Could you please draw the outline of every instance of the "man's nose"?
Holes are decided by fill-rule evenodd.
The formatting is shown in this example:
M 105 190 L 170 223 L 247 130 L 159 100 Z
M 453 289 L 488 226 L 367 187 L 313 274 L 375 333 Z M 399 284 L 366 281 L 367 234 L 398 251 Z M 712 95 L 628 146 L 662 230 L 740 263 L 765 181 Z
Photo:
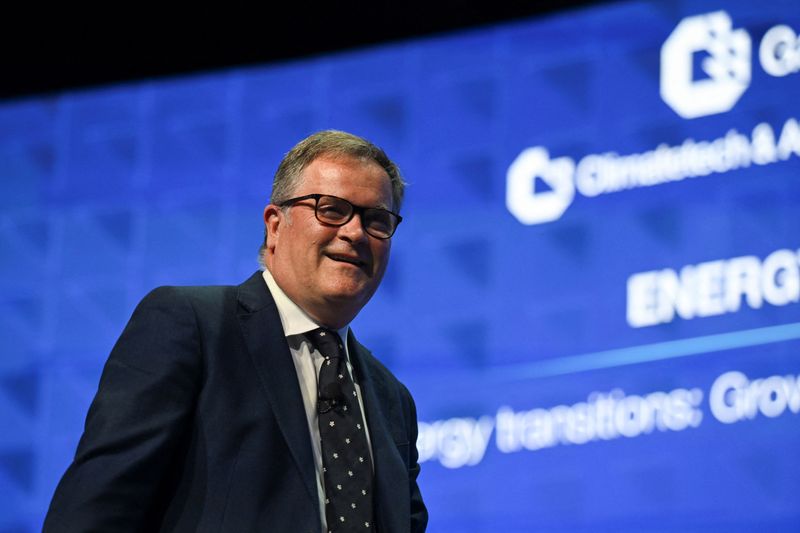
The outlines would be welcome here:
M 364 228 L 360 213 L 354 213 L 353 217 L 345 224 L 339 227 L 339 235 L 349 240 L 354 242 L 366 239 L 367 238 L 367 234 Z

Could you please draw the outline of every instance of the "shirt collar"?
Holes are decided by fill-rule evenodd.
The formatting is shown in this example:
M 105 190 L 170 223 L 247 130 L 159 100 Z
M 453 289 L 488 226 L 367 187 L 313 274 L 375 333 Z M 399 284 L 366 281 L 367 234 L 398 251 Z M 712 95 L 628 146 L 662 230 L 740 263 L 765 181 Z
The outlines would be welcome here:
M 285 336 L 297 335 L 306 333 L 315 329 L 321 327 L 299 307 L 296 303 L 291 300 L 279 286 L 267 268 L 263 272 L 263 277 L 274 300 L 277 308 Z M 344 346 L 347 347 L 346 341 L 349 328 L 349 324 L 337 330 L 340 337 L 344 342 Z

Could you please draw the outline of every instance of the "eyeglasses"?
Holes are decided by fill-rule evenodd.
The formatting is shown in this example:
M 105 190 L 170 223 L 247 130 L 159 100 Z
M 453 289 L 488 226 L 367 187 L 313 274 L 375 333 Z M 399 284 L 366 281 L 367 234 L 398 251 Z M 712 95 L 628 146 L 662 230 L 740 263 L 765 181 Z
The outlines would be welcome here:
M 314 199 L 315 203 L 314 209 L 317 220 L 325 224 L 336 226 L 342 226 L 348 223 L 357 212 L 360 216 L 363 227 L 367 234 L 378 239 L 389 239 L 394 233 L 402 219 L 400 215 L 382 208 L 357 206 L 346 200 L 332 195 L 310 194 L 286 200 L 280 203 L 279 207 L 285 207 L 303 200 Z

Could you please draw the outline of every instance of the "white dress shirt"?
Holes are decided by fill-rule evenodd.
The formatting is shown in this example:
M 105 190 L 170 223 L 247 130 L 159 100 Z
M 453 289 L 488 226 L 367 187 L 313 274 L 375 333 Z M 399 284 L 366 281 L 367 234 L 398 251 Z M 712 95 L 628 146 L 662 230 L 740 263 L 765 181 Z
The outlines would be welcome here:
M 318 375 L 324 356 L 312 346 L 310 342 L 303 334 L 321 327 L 284 293 L 266 268 L 263 272 L 263 277 L 276 304 L 284 333 L 287 339 L 296 371 L 305 409 L 311 439 L 311 443 L 315 461 L 316 477 L 322 525 L 322 530 L 326 532 L 325 496 L 320 436 L 318 424 L 317 402 L 318 394 Z M 347 341 L 349 324 L 337 331 L 345 347 L 346 364 L 352 380 L 353 374 Z M 372 454 L 370 437 L 365 415 L 362 392 L 359 384 L 355 383 L 369 449 Z

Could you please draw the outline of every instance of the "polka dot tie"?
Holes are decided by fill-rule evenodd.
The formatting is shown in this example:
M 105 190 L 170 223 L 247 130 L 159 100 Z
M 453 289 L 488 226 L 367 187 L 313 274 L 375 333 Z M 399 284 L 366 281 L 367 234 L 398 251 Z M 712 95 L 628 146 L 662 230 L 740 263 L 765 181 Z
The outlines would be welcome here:
M 307 334 L 314 345 L 324 357 L 319 373 L 318 388 L 318 419 L 321 441 L 327 527 L 328 532 L 374 532 L 371 462 L 362 414 L 354 384 L 346 367 L 345 354 L 339 334 L 321 327 Z

